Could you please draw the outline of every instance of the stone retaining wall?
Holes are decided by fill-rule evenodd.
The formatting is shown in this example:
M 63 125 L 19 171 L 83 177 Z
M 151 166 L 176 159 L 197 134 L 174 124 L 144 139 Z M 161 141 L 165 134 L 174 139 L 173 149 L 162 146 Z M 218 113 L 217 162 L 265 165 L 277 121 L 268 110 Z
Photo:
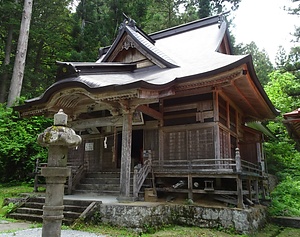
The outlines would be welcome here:
M 262 206 L 258 206 L 245 209 L 201 207 L 201 206 L 178 205 L 174 204 L 146 204 L 142 205 L 138 204 L 122 204 L 103 204 L 99 206 L 97 215 L 102 223 L 130 228 L 138 228 L 144 230 L 148 228 L 163 226 L 169 224 L 173 224 L 189 226 L 194 226 L 211 228 L 222 227 L 228 229 L 235 229 L 238 233 L 249 234 L 253 233 L 256 231 L 266 223 L 266 208 Z

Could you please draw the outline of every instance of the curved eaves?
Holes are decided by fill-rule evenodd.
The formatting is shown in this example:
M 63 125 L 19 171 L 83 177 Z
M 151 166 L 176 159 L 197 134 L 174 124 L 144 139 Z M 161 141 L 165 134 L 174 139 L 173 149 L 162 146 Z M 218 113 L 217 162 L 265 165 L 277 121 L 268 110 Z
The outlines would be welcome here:
M 270 100 L 259 81 L 255 72 L 253 62 L 252 64 L 252 59 L 251 55 L 244 55 L 246 56 L 230 64 L 228 64 L 222 67 L 220 67 L 214 70 L 204 72 L 204 73 L 195 74 L 190 76 L 180 78 L 176 78 L 173 82 L 176 84 L 182 82 L 184 82 L 190 80 L 195 80 L 201 78 L 205 78 L 209 77 L 231 70 L 240 66 L 244 64 L 246 64 L 250 74 L 250 76 L 256 87 L 263 98 L 272 112 L 275 116 L 279 115 L 279 111 L 275 108 L 273 104 Z
M 64 89 L 71 88 L 80 88 L 84 89 L 88 92 L 96 94 L 97 93 L 102 93 L 110 91 L 111 92 L 116 92 L 128 89 L 144 89 L 163 90 L 171 87 L 174 85 L 174 81 L 169 82 L 165 84 L 155 85 L 142 80 L 136 81 L 131 83 L 120 85 L 116 84 L 106 85 L 108 86 L 99 87 L 98 84 L 92 82 L 80 80 L 80 76 L 75 78 L 69 78 L 58 82 L 49 87 L 41 96 L 25 101 L 26 104 L 35 105 L 35 104 L 46 103 L 51 97 L 55 93 Z
M 276 109 L 266 93 L 261 84 L 256 74 L 253 63 L 252 57 L 251 55 L 247 55 L 248 61 L 245 63 L 247 63 L 247 67 L 251 76 L 252 79 L 257 88 L 262 96 L 265 100 L 271 110 L 274 114 L 274 115 L 278 116 L 280 113 L 280 111 Z

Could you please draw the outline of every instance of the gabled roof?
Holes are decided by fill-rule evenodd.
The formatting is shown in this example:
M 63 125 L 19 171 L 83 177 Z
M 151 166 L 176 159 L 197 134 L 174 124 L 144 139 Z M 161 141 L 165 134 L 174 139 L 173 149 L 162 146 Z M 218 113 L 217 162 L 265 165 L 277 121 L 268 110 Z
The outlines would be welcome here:
M 159 49 L 155 45 L 155 41 L 141 30 L 136 25 L 135 21 L 127 17 L 121 25 L 119 29 L 119 33 L 117 37 L 114 42 L 105 55 L 99 62 L 115 62 L 119 54 L 123 51 L 129 50 L 130 48 L 134 48 L 138 50 L 142 55 L 154 64 L 158 65 L 162 68 L 166 67 L 167 68 L 173 68 L 179 66 L 174 61 Z
M 56 112 L 59 107 L 67 107 L 74 113 L 80 103 L 82 111 L 92 103 L 100 105 L 106 101 L 128 98 L 136 98 L 141 101 L 147 97 L 154 102 L 161 98 L 183 92 L 204 88 L 218 88 L 241 108 L 247 116 L 246 121 L 264 120 L 274 118 L 277 112 L 262 87 L 256 75 L 250 55 L 229 55 L 230 51 L 228 47 L 225 51 L 219 49 L 229 40 L 226 23 L 223 17 L 219 15 L 203 19 L 162 31 L 149 36 L 143 32 L 130 21 L 123 24 L 117 38 L 108 50 L 104 50 L 101 58 L 95 63 L 59 62 L 60 68 L 58 72 L 59 80 L 51 86 L 39 97 L 26 101 L 25 105 L 15 108 L 27 114 L 34 110 Z M 133 50 L 139 58 L 142 54 L 151 64 L 146 67 L 139 67 L 139 61 L 127 61 L 132 55 Z M 133 47 L 128 46 L 126 42 L 133 43 Z M 122 56 L 124 60 L 117 61 Z

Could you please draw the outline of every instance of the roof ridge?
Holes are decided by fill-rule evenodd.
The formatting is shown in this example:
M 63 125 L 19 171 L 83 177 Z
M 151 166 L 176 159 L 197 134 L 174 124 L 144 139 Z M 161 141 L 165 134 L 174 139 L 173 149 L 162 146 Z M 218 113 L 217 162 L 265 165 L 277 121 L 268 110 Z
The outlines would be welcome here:
M 220 25 L 224 20 L 225 22 L 225 16 L 223 16 L 229 12 L 226 12 L 221 14 L 204 18 L 203 18 L 193 21 L 183 24 L 166 29 L 150 34 L 150 37 L 155 40 L 156 40 L 178 34 L 182 33 L 195 29 L 218 23 Z

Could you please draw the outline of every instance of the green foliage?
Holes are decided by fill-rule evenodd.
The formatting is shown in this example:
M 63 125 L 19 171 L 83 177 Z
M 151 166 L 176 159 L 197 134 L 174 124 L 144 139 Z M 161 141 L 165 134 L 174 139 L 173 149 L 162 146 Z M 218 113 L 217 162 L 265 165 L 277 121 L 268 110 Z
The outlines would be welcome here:
M 300 46 L 291 48 L 289 54 L 287 55 L 284 49 L 281 47 L 277 53 L 276 58 L 276 62 L 278 70 L 282 72 L 288 72 L 295 76 L 294 82 L 295 80 L 295 85 L 299 85 L 296 87 L 294 86 L 290 88 L 288 88 L 288 94 L 291 96 L 296 97 L 296 98 L 300 96 L 300 90 L 299 86 L 300 82 Z
M 289 137 L 286 129 L 283 124 L 283 114 L 291 111 L 299 107 L 300 99 L 289 94 L 291 90 L 298 90 L 300 87 L 300 83 L 295 82 L 295 76 L 288 72 L 282 72 L 278 70 L 270 74 L 270 80 L 265 89 L 269 97 L 277 109 L 281 110 L 281 115 L 274 121 L 268 123 L 268 128 L 276 135 L 277 139 L 274 141 L 271 140 L 265 143 L 265 150 L 267 155 L 268 167 L 269 172 L 276 175 L 279 179 L 280 183 L 271 194 L 272 199 L 272 203 L 269 211 L 271 215 L 300 216 L 300 154 L 295 147 L 294 141 Z
M 21 181 L 28 180 L 29 176 L 34 170 L 35 162 L 37 158 L 46 159 L 46 150 L 37 144 L 36 140 L 39 133 L 51 125 L 50 120 L 43 117 L 33 117 L 26 119 L 20 119 L 17 114 L 11 108 L 7 108 L 3 105 L 0 105 L 0 135 L 1 139 L 0 146 L 0 181 L 5 182 L 16 180 Z
M 278 109 L 283 113 L 289 112 L 297 108 L 298 108 L 300 100 L 299 98 L 295 98 L 293 97 L 289 94 L 291 90 L 296 90 L 300 89 L 300 83 L 296 83 L 295 80 L 295 76 L 292 74 L 288 72 L 282 73 L 282 72 L 277 70 L 277 71 L 272 72 L 270 75 L 270 81 L 266 87 L 265 88 L 266 91 L 269 97 L 277 109 Z
M 4 211 L 4 215 L 6 215 L 12 212 L 16 209 L 16 204 L 13 203 L 9 203 L 8 205 L 2 207 L 2 208 Z
M 7 213 L 5 212 L 11 209 L 12 205 L 8 205 L 11 207 L 5 207 L 4 209 L 2 208 L 4 199 L 7 198 L 18 197 L 20 193 L 31 192 L 33 189 L 34 188 L 27 185 L 29 184 L 18 184 L 10 183 L 8 184 L 1 184 L 0 187 L 0 217 L 5 215 L 3 214 Z
M 41 0 L 35 0 L 33 3 L 33 9 L 30 30 L 27 55 L 24 79 L 22 90 L 22 95 L 28 98 L 36 97 L 43 93 L 45 89 L 51 85 L 55 80 L 56 67 L 55 64 L 56 61 L 68 61 L 72 47 L 71 43 L 72 39 L 70 34 L 72 21 L 70 18 L 70 13 L 68 6 L 72 0 L 49 1 Z
M 299 176 L 293 176 L 295 177 L 288 176 L 278 185 L 272 193 L 271 198 L 272 196 L 272 204 L 270 208 L 269 209 L 269 213 L 274 216 L 300 216 L 300 173 Z

